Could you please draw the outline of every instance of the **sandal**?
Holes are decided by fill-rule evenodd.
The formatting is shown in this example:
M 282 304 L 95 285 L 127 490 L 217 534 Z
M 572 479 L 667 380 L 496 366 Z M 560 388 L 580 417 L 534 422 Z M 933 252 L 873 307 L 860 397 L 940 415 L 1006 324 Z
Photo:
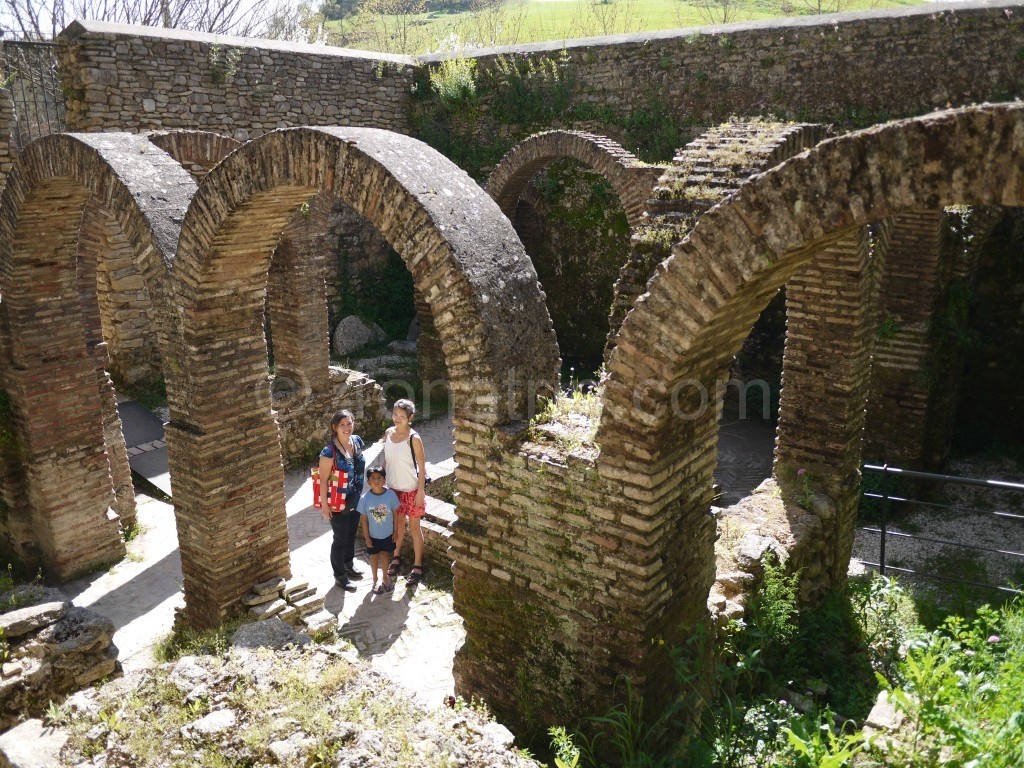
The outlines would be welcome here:
M 423 577 L 424 573 L 424 569 L 422 565 L 414 565 L 406 578 L 408 586 L 415 586 L 419 584 Z
M 381 585 L 374 585 L 372 589 L 371 588 L 371 593 L 375 595 L 379 595 L 384 594 L 385 588 Z
M 402 564 L 402 560 L 400 556 L 394 556 L 391 560 L 389 564 L 387 572 L 389 577 L 393 577 L 397 576 L 400 568 Z
M 390 593 L 394 591 L 395 587 L 393 582 L 386 583 L 382 583 L 381 588 L 381 592 L 378 594 L 385 594 Z

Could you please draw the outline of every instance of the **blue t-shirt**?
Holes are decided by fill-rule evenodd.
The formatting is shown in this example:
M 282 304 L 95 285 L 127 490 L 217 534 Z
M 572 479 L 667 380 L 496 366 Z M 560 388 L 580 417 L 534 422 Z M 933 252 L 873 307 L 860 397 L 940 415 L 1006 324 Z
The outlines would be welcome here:
M 333 442 L 327 444 L 319 456 L 335 459 L 335 466 L 338 470 L 347 472 L 349 476 L 349 488 L 346 494 L 346 509 L 351 510 L 362 495 L 365 470 L 365 459 L 363 454 L 364 444 L 361 438 L 357 435 L 352 435 L 352 442 L 355 455 L 350 459 L 337 449 Z
M 371 490 L 362 495 L 358 505 L 358 512 L 366 518 L 370 537 L 374 539 L 388 539 L 394 534 L 394 512 L 400 507 L 400 502 L 395 492 L 390 489 L 385 489 L 381 495 L 374 494 Z

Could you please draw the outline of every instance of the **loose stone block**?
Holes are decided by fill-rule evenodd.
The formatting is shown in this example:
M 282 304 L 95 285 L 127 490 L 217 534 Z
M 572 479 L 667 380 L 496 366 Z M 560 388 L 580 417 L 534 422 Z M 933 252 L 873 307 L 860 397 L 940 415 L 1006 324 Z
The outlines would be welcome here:
M 267 619 L 280 613 L 288 608 L 288 604 L 284 600 L 276 599 L 270 602 L 251 607 L 249 613 L 259 620 Z

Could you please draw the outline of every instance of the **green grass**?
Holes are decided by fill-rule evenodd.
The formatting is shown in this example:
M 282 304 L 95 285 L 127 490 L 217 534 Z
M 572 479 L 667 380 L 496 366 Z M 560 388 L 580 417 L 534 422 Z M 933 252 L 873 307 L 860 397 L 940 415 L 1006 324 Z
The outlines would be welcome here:
M 367 16 L 327 23 L 332 44 L 353 48 L 413 54 L 418 53 L 574 39 L 592 36 L 695 27 L 721 23 L 720 11 L 712 18 L 698 3 L 675 0 L 612 0 L 608 3 L 589 0 L 511 0 L 498 7 L 483 11 L 466 11 L 458 13 L 428 12 L 409 16 L 408 35 L 379 42 L 388 35 L 378 34 L 383 25 L 394 25 L 397 16 L 374 20 Z M 804 14 L 807 7 L 798 0 L 789 4 L 774 0 L 739 0 L 735 17 L 730 22 L 752 21 Z M 920 0 L 849 0 L 842 5 L 844 12 L 918 5 Z M 403 51 L 398 39 L 406 40 Z

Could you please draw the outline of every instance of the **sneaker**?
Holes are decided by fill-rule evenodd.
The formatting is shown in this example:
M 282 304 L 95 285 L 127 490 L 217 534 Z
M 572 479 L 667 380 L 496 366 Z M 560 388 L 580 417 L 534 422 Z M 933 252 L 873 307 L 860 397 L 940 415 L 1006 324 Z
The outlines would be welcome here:
M 346 570 L 346 573 L 349 580 L 361 580 L 364 576 L 363 572 L 352 567 L 348 567 Z
M 335 585 L 340 588 L 347 592 L 353 593 L 356 592 L 356 587 L 352 584 L 348 583 L 347 581 L 343 581 L 339 579 L 335 579 Z

